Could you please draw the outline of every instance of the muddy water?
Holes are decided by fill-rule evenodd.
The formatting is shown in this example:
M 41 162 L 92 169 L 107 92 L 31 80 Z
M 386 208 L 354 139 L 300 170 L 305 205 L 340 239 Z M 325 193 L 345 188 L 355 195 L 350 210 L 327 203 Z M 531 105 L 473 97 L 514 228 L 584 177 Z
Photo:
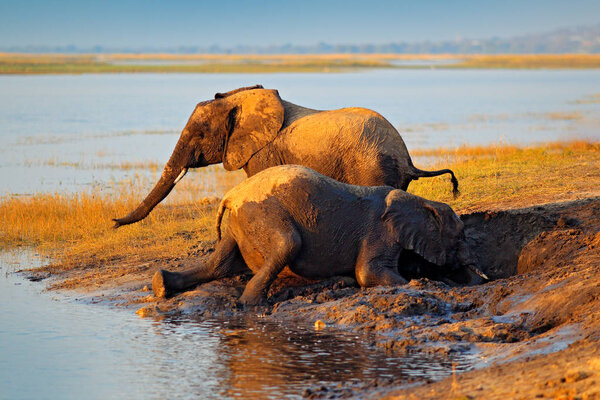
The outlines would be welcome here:
M 284 326 L 263 321 L 257 317 L 242 319 L 197 321 L 189 319 L 158 321 L 138 318 L 131 310 L 119 309 L 107 304 L 92 304 L 61 294 L 44 292 L 44 282 L 30 282 L 14 271 L 24 266 L 31 267 L 36 259 L 29 253 L 2 255 L 0 267 L 0 398 L 72 399 L 153 398 L 300 398 L 307 388 L 324 386 L 331 387 L 358 387 L 392 379 L 396 385 L 420 379 L 439 379 L 451 374 L 453 367 L 458 371 L 468 369 L 470 364 L 468 358 L 453 359 L 420 355 L 397 356 L 369 346 L 370 337 L 329 329 L 315 331 L 312 326 Z

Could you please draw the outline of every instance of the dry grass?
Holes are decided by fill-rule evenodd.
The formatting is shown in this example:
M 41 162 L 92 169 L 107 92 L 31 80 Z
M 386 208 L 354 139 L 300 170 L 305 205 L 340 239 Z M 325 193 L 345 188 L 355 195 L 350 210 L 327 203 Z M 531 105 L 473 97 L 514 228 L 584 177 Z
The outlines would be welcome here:
M 66 167 L 89 170 L 105 169 L 116 170 L 145 170 L 156 171 L 163 168 L 164 165 L 154 160 L 138 161 L 106 162 L 99 162 L 73 161 L 60 160 L 58 157 L 53 157 L 45 160 L 24 160 L 23 165 L 27 167 L 35 166 L 56 167 Z
M 8 197 L 0 200 L 0 247 L 37 246 L 39 251 L 52 255 L 65 265 L 107 265 L 124 262 L 139 263 L 186 257 L 199 245 L 209 244 L 215 239 L 214 224 L 215 203 L 205 204 L 196 194 L 205 190 L 207 184 L 217 193 L 222 193 L 242 180 L 245 175 L 240 171 L 229 173 L 216 165 L 186 177 L 163 204 L 159 205 L 143 222 L 113 230 L 111 219 L 126 214 L 135 207 L 151 187 L 151 182 L 137 181 L 115 188 L 114 193 L 105 193 L 99 190 L 75 195 L 39 195 L 32 197 Z M 462 147 L 453 150 L 443 149 L 411 152 L 416 156 L 432 156 L 440 158 L 439 166 L 453 168 L 460 182 L 461 196 L 453 200 L 448 177 L 422 179 L 411 184 L 409 191 L 427 198 L 447 202 L 459 212 L 516 207 L 600 195 L 600 143 L 571 142 L 546 144 L 542 146 L 523 148 L 511 146 Z
M 136 60 L 168 60 L 177 61 L 181 60 L 192 61 L 216 61 L 220 62 L 225 61 L 269 61 L 273 60 L 278 61 L 330 60 L 349 60 L 358 59 L 381 60 L 441 60 L 454 59 L 458 56 L 451 54 L 359 54 L 355 53 L 329 54 L 224 54 L 167 54 L 163 53 L 133 54 L 121 54 L 115 53 L 111 54 L 96 55 L 97 58 L 108 60 L 119 60 L 123 61 Z M 0 57 L 5 56 L 26 56 L 13 53 L 0 53 Z
M 457 212 L 464 212 L 488 209 L 517 208 L 537 204 L 574 199 L 591 195 L 600 196 L 600 143 L 577 141 L 565 143 L 560 142 L 525 148 L 504 145 L 477 147 L 460 147 L 454 150 L 442 149 L 411 152 L 416 156 L 435 156 L 444 160 L 430 169 L 451 166 L 460 183 L 461 196 L 456 199 L 452 198 L 447 176 L 424 179 L 411 183 L 409 191 L 420 196 L 449 203 Z
M 198 194 L 208 192 L 223 193 L 244 179 L 242 171 L 228 172 L 216 165 L 188 174 L 164 202 L 159 206 L 143 221 L 117 230 L 112 229 L 112 218 L 122 217 L 135 208 L 149 191 L 156 180 L 140 177 L 118 185 L 109 193 L 96 188 L 87 193 L 71 194 L 42 194 L 26 197 L 6 197 L 0 200 L 0 249 L 21 246 L 36 247 L 39 252 L 53 257 L 63 264 L 92 263 L 108 264 L 122 260 L 144 262 L 167 257 L 182 257 L 199 242 L 215 240 L 216 236 L 214 230 L 215 198 L 203 198 Z
M 0 53 L 0 74 L 61 74 L 106 73 L 253 73 L 310 72 L 334 72 L 370 68 L 407 68 L 411 69 L 426 68 L 490 68 L 523 69 L 552 68 L 556 69 L 567 68 L 600 68 L 600 55 L 592 54 L 497 55 L 409 54 L 313 54 L 291 55 L 240 55 L 210 54 L 99 54 L 79 55 Z M 425 64 L 405 65 L 393 65 L 394 60 L 416 61 L 421 60 Z M 450 61 L 429 66 L 427 62 L 441 61 Z
M 121 234 L 121 230 L 114 232 L 110 231 L 112 218 L 126 214 L 137 205 L 142 196 L 130 187 L 122 187 L 122 192 L 117 195 L 107 195 L 96 189 L 92 193 L 68 194 L 43 194 L 30 197 L 9 197 L 0 202 L 0 223 L 3 227 L 0 245 L 4 247 L 26 245 L 40 246 L 44 250 L 52 250 L 80 243 L 94 241 L 108 232 Z M 204 208 L 198 205 L 191 207 L 190 203 L 185 207 L 172 206 L 160 207 L 138 226 L 142 229 L 123 229 L 122 232 L 140 233 L 149 226 L 161 222 L 192 218 L 204 213 Z
M 588 95 L 581 98 L 573 102 L 575 104 L 600 104 L 600 94 L 594 94 L 592 95 Z
M 386 61 L 387 57 L 356 56 L 352 57 L 334 55 L 298 56 L 210 55 L 166 55 L 162 54 L 134 55 L 43 55 L 33 55 L 0 53 L 0 74 L 69 74 L 92 73 L 269 73 L 292 72 L 336 72 L 367 68 L 386 68 L 393 67 Z M 136 65 L 136 61 L 147 61 Z
M 579 120 L 583 118 L 581 112 L 551 112 L 546 114 L 547 118 L 551 119 L 552 120 Z
M 476 55 L 464 56 L 464 61 L 448 66 L 454 68 L 495 68 L 518 69 L 537 69 L 541 68 L 556 69 L 561 69 L 565 68 L 569 69 L 600 68 L 600 55 L 596 54 L 540 54 L 538 55 Z

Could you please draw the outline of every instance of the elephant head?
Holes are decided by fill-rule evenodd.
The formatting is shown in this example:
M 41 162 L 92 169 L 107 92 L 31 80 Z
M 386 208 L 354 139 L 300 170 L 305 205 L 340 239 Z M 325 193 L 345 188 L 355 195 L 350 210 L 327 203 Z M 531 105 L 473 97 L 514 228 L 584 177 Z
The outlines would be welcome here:
M 385 199 L 385 211 L 382 218 L 387 227 L 388 231 L 403 249 L 410 250 L 417 254 L 429 262 L 439 266 L 446 264 L 450 250 L 455 249 L 459 240 L 463 234 L 464 224 L 448 205 L 442 203 L 431 201 L 412 195 L 400 190 L 392 190 Z
M 464 223 L 447 204 L 427 200 L 407 193 L 400 190 L 395 190 L 390 192 L 386 198 L 386 209 L 382 218 L 392 236 L 403 249 L 408 250 L 402 257 L 400 273 L 406 277 L 411 278 L 425 275 L 431 277 L 447 277 L 458 283 L 465 284 L 477 284 L 490 279 L 478 269 L 467 245 L 464 232 Z
M 244 166 L 253 155 L 276 137 L 284 122 L 284 107 L 277 91 L 264 89 L 260 84 L 252 87 L 242 88 L 225 93 L 217 93 L 214 100 L 202 102 L 197 105 L 184 128 L 172 154 L 165 167 L 159 180 L 151 191 L 138 207 L 123 218 L 115 219 L 115 228 L 142 220 L 149 214 L 151 210 L 167 196 L 177 183 L 186 173 L 189 168 L 201 167 L 222 162 L 226 170 L 235 170 Z

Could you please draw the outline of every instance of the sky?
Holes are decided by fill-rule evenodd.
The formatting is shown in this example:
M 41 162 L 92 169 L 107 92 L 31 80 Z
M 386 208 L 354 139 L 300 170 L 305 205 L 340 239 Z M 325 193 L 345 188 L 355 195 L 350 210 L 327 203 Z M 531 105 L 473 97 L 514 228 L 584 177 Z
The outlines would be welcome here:
M 379 44 L 404 41 L 410 42 L 427 40 L 482 39 L 496 36 L 504 38 L 524 34 L 548 31 L 558 28 L 600 24 L 600 0 L 495 0 L 439 0 L 389 1 L 377 0 L 305 0 L 301 1 L 241 0 L 210 1 L 198 0 L 165 1 L 149 0 L 0 0 L 0 47 L 36 45 L 91 47 L 97 45 L 108 47 L 158 47 L 191 46 L 207 47 L 215 44 L 224 47 L 239 45 L 310 45 L 322 42 L 333 44 Z

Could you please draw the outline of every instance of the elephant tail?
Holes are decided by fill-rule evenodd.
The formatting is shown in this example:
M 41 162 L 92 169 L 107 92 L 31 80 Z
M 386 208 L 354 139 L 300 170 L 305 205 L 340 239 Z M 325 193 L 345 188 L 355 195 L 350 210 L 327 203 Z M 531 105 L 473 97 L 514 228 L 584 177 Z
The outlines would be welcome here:
M 216 221 L 217 240 L 220 242 L 222 237 L 221 232 L 221 225 L 224 213 L 227 208 L 228 199 L 224 198 L 219 205 L 217 212 Z
M 433 171 L 427 171 L 421 170 L 413 166 L 414 170 L 413 171 L 415 178 L 416 179 L 423 177 L 433 177 L 445 174 L 451 174 L 451 180 L 453 187 L 453 194 L 454 198 L 458 197 L 460 194 L 458 187 L 458 181 L 455 176 L 453 171 L 449 169 L 445 169 Z

